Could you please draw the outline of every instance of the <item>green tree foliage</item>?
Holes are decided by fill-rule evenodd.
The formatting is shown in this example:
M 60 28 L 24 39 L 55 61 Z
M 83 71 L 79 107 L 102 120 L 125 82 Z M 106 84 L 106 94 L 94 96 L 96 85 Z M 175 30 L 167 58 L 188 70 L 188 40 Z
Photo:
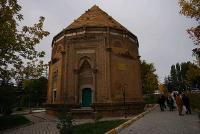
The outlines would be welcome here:
M 170 76 L 168 76 L 164 78 L 164 84 L 168 91 L 169 92 L 173 91 L 174 88 L 172 84 L 172 80 Z
M 142 60 L 140 64 L 141 68 L 141 72 L 142 86 L 143 92 L 144 94 L 148 94 L 152 93 L 156 90 L 158 90 L 158 84 L 157 75 L 155 73 L 156 70 L 153 64 L 151 62 L 150 64 L 146 63 L 147 62 L 143 60 L 143 62 Z
M 176 65 L 177 80 L 180 81 L 182 81 L 181 72 L 180 64 L 178 62 Z
M 168 91 L 179 90 L 185 90 L 189 87 L 199 87 L 200 85 L 200 72 L 199 74 L 200 69 L 194 64 L 193 64 L 190 62 L 184 62 L 180 64 L 178 62 L 175 67 L 175 65 L 171 65 L 170 76 L 166 77 L 164 82 L 166 87 L 167 87 Z
M 173 65 L 172 64 L 170 72 L 170 76 L 172 84 L 173 87 L 177 89 L 178 88 L 177 85 L 178 87 L 177 74 L 176 67 L 177 66 Z
M 186 75 L 186 79 L 189 86 L 190 85 L 194 87 L 200 87 L 200 68 L 196 67 L 198 66 L 190 65 L 188 68 Z
M 190 29 L 187 29 L 188 34 L 189 32 L 190 37 L 194 42 L 196 45 L 200 45 L 200 1 L 198 0 L 179 0 L 179 2 L 181 10 L 180 12 L 181 14 L 193 19 L 195 19 L 197 22 L 197 26 L 189 28 Z M 195 55 L 200 56 L 200 48 L 196 47 L 198 48 L 193 49 L 194 54 L 197 54 Z
M 36 66 L 36 61 L 38 61 L 40 66 L 41 61 L 37 60 L 44 56 L 45 53 L 42 51 L 36 51 L 35 46 L 35 45 L 40 43 L 40 42 L 45 36 L 49 35 L 49 32 L 43 30 L 43 24 L 45 19 L 44 17 L 40 17 L 39 22 L 35 24 L 31 27 L 27 26 L 20 26 L 20 22 L 23 20 L 23 16 L 24 15 L 20 14 L 21 6 L 19 5 L 17 0 L 1 0 L 0 3 L 0 60 L 0 79 L 4 81 L 7 81 L 13 77 L 13 76 L 22 72 L 24 72 L 20 70 L 23 68 L 28 69 L 33 65 L 33 61 L 35 62 L 35 66 L 34 67 Z
M 23 85 L 25 94 L 23 97 L 23 105 L 28 106 L 30 104 L 32 106 L 40 106 L 46 101 L 47 89 L 47 84 L 48 80 L 44 77 L 42 77 L 38 79 L 25 80 Z

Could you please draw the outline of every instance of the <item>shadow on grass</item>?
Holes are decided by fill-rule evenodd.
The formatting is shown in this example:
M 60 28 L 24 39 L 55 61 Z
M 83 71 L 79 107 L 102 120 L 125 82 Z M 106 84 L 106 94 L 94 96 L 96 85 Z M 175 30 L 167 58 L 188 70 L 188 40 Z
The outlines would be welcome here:
M 127 121 L 128 120 L 115 120 L 111 121 L 102 121 L 94 123 L 88 123 L 80 125 L 73 127 L 72 134 L 103 134 L 108 131 L 114 128 Z
M 3 130 L 15 127 L 29 123 L 31 122 L 25 117 L 21 115 L 11 115 L 9 116 L 0 116 L 0 130 Z

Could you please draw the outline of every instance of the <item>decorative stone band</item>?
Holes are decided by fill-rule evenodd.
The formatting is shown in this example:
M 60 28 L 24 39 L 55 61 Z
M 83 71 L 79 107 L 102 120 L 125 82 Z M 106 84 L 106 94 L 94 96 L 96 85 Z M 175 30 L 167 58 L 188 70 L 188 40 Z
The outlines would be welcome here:
M 76 29 L 71 30 L 67 30 L 67 31 L 64 30 L 54 37 L 53 42 L 53 44 L 61 40 L 65 37 L 70 37 L 82 35 L 87 34 L 107 34 L 111 35 L 120 36 L 126 38 L 127 38 L 134 43 L 138 45 L 137 37 L 130 32 L 128 31 L 124 31 L 112 28 L 108 28 L 102 27 L 103 28 L 93 27 L 87 27 Z
M 106 134 L 117 134 L 121 131 L 129 126 L 134 122 L 141 118 L 148 113 L 155 109 L 158 105 L 156 103 L 156 105 L 142 113 L 134 117 L 126 122 L 115 128 L 105 133 Z

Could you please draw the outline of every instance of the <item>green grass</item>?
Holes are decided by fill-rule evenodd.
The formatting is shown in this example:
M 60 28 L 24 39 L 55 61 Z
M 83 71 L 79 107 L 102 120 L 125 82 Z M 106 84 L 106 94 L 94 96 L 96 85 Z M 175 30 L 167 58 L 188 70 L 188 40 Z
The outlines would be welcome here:
M 72 134 L 103 134 L 108 131 L 118 126 L 128 120 L 114 120 L 112 121 L 103 121 L 95 123 L 88 123 L 80 125 L 73 127 L 73 131 Z
M 11 115 L 9 116 L 0 116 L 0 130 L 8 129 L 11 128 L 15 127 L 29 123 L 31 122 L 25 117 L 21 115 Z
M 157 98 L 154 96 L 147 96 L 149 97 L 145 97 L 144 100 L 145 104 L 156 104 L 157 102 Z

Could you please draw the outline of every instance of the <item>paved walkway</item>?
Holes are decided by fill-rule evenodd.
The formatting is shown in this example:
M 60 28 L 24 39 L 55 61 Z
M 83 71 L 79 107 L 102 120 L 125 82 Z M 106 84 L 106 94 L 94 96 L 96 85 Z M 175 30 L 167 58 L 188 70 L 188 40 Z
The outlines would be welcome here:
M 49 115 L 44 112 L 39 112 L 41 113 L 34 113 L 25 115 L 32 123 L 25 126 L 21 126 L 17 128 L 13 129 L 6 130 L 4 131 L 0 131 L 0 134 L 58 134 L 59 132 L 59 131 L 56 127 L 58 120 L 55 116 Z M 74 119 L 73 121 L 73 125 L 77 125 L 90 122 L 94 122 L 94 120 L 92 119 Z M 116 118 L 106 118 L 100 119 L 103 121 L 107 120 L 124 119 L 124 117 L 118 117 Z M 133 117 L 128 117 L 131 118 Z
M 27 126 L 18 128 L 18 129 L 7 130 L 2 132 L 2 134 L 57 134 L 59 133 L 57 128 L 56 127 L 56 123 L 52 122 L 42 122 L 34 124 Z
M 172 112 L 166 111 L 161 113 L 157 107 L 155 110 L 149 113 L 142 118 L 132 124 L 132 125 L 125 129 L 120 132 L 120 134 L 172 134 L 200 134 L 200 123 L 198 119 L 197 114 L 194 113 L 191 115 L 178 116 L 178 115 L 177 111 Z M 33 123 L 27 126 L 16 128 L 18 129 L 12 129 L 1 132 L 0 133 L 3 134 L 58 134 L 58 130 L 56 127 L 56 123 L 58 120 L 54 117 L 50 115 L 48 115 L 43 112 L 41 113 L 37 113 L 26 115 L 27 118 L 33 122 Z M 93 120 L 75 120 L 74 123 L 76 125 L 88 122 L 93 122 Z M 106 119 L 102 119 L 105 120 L 113 120 L 113 118 L 108 118 Z
M 189 115 L 179 116 L 177 111 L 169 112 L 171 111 L 160 112 L 159 108 L 157 107 L 155 110 L 149 113 L 142 118 L 135 122 L 127 128 L 121 131 L 120 134 L 200 134 L 200 123 L 198 117 L 196 113 L 192 113 L 192 115 Z
M 1 132 L 0 130 L 0 134 L 58 134 L 59 132 L 60 131 L 56 128 L 57 120 L 56 118 L 50 115 L 46 114 L 43 112 L 39 113 L 36 113 L 24 115 L 33 123 L 27 125 L 18 127 L 16 128 L 3 131 Z

